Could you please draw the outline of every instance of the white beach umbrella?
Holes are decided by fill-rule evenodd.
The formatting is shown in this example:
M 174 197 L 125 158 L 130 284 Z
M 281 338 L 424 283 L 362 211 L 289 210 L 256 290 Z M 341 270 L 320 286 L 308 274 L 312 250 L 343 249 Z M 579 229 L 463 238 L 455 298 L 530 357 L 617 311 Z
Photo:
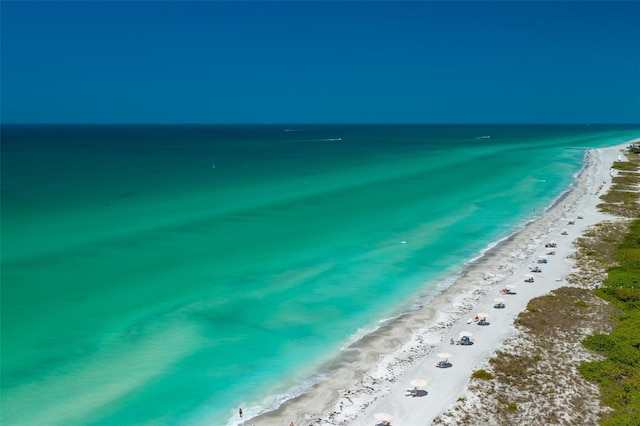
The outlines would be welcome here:
M 441 358 L 446 358 L 444 359 L 451 357 L 452 355 L 451 353 L 445 352 L 441 352 L 443 353 L 438 353 L 437 356 Z
M 501 298 L 496 298 L 493 300 L 499 303 L 505 302 L 503 301 L 506 299 Z
M 378 413 L 374 414 L 374 418 L 377 420 L 384 421 L 389 421 L 389 422 L 393 420 L 393 418 L 390 414 L 380 412 L 382 413 Z
M 529 278 L 533 279 L 535 277 L 531 274 L 525 274 L 524 276 L 529 279 Z
M 463 336 L 472 337 L 473 335 L 473 333 L 466 331 L 461 331 L 459 334 L 460 337 L 465 337 Z
M 415 387 L 416 388 L 422 388 L 426 386 L 427 385 L 427 381 L 423 379 L 414 379 L 410 381 L 410 385 Z
M 490 315 L 486 313 L 482 312 L 483 313 L 478 313 L 477 316 L 481 318 L 488 318 Z

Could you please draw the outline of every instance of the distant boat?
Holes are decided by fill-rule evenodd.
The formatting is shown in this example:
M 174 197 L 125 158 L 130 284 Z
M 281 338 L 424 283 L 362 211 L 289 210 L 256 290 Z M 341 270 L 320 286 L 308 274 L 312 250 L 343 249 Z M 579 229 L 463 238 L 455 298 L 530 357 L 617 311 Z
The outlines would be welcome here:
M 476 137 L 476 139 L 489 139 L 492 137 L 489 135 L 486 135 L 482 136 Z

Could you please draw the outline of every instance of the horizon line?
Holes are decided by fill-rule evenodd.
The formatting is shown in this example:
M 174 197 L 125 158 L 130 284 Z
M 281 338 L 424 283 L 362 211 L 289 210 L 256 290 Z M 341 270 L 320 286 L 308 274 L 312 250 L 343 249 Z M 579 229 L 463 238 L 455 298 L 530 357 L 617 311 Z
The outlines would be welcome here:
M 513 122 L 509 123 L 501 122 L 349 122 L 338 122 L 298 123 L 284 122 L 262 123 L 256 122 L 224 123 L 190 122 L 186 123 L 174 122 L 165 123 L 145 122 L 65 122 L 61 123 L 53 122 L 14 122 L 0 123 L 3 126 L 86 126 L 338 126 L 342 125 L 347 126 L 373 126 L 377 125 L 382 126 L 402 125 L 413 126 L 443 126 L 458 125 L 462 126 L 503 125 L 507 126 L 512 125 L 582 125 L 586 126 L 597 125 L 640 125 L 640 122 Z

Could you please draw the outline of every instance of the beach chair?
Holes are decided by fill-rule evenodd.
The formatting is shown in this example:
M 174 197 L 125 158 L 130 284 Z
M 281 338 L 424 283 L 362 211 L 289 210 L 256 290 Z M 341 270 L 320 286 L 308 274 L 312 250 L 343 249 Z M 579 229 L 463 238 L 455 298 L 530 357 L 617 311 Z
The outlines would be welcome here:
M 405 396 L 410 396 L 414 397 L 418 396 L 418 392 L 417 388 L 407 388 L 405 392 Z

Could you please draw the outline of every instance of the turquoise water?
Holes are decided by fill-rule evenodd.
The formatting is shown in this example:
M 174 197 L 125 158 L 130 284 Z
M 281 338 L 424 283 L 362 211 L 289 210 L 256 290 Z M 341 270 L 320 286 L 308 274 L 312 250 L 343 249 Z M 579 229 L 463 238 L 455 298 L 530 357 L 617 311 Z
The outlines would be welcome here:
M 541 211 L 567 189 L 582 165 L 585 148 L 613 145 L 640 135 L 640 127 L 616 126 L 274 126 L 46 127 L 2 126 L 2 422 L 8 424 L 218 424 L 223 424 L 239 407 L 264 407 L 270 397 L 298 389 L 321 362 L 332 358 L 358 332 L 408 308 L 418 295 L 461 270 L 467 261 Z

